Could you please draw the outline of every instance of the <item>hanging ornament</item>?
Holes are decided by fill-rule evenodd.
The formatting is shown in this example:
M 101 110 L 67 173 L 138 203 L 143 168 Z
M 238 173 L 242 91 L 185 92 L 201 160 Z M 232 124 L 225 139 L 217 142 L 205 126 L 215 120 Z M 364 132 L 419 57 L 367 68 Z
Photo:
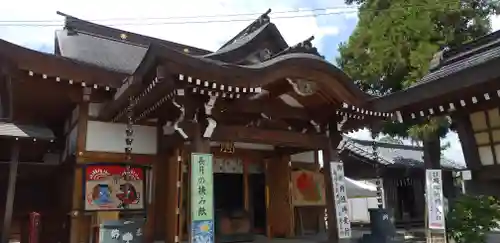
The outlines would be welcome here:
M 125 134 L 125 153 L 126 159 L 125 157 L 126 163 L 125 172 L 123 176 L 125 181 L 124 190 L 124 196 L 121 200 L 120 208 L 127 209 L 130 202 L 130 197 L 135 197 L 132 195 L 129 181 L 131 180 L 130 176 L 131 174 L 132 154 L 133 132 L 134 134 L 133 127 L 133 123 L 134 115 L 133 113 L 134 99 L 130 96 L 128 106 L 126 110 L 127 114 L 127 124 Z
M 378 150 L 378 145 L 375 139 L 376 137 L 376 133 L 372 131 L 372 151 L 373 159 L 375 163 L 376 175 L 377 177 L 375 181 L 376 187 L 376 196 L 377 200 L 378 208 L 382 209 L 383 207 L 383 201 L 382 184 L 381 171 L 379 159 Z

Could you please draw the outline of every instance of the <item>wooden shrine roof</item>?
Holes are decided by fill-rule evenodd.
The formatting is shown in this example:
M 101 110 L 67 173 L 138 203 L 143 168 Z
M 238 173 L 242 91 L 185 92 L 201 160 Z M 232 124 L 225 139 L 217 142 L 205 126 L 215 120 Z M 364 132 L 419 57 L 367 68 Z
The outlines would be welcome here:
M 186 90 L 186 92 L 202 92 L 224 95 L 228 92 L 228 96 L 235 97 L 263 94 L 267 96 L 281 95 L 282 86 L 291 86 L 291 79 L 302 79 L 317 84 L 317 89 L 312 97 L 294 97 L 298 99 L 308 99 L 308 103 L 313 107 L 323 106 L 318 112 L 335 115 L 335 109 L 341 107 L 344 102 L 356 106 L 360 107 L 368 100 L 369 96 L 360 90 L 349 77 L 336 67 L 319 56 L 308 53 L 284 53 L 260 63 L 248 65 L 238 65 L 179 52 L 160 45 L 151 45 L 143 60 L 133 75 L 134 79 L 141 80 L 124 85 L 124 90 L 140 82 L 149 82 L 148 77 L 159 66 L 164 66 L 174 78 L 174 84 L 159 84 L 173 91 L 173 86 L 182 87 L 189 85 L 193 86 L 192 90 Z M 139 88 L 134 96 L 138 96 L 141 89 L 146 91 L 139 95 L 150 96 L 154 89 Z M 159 100 L 170 93 L 160 92 L 151 100 Z M 121 105 L 114 108 L 123 109 L 127 98 L 122 98 Z M 106 109 L 108 113 L 118 112 Z M 155 88 L 156 83 L 151 85 Z M 109 119 L 109 115 L 104 116 Z
M 225 99 L 238 99 L 239 106 L 249 108 L 244 102 L 258 103 L 262 101 L 283 104 L 298 111 L 289 113 L 302 114 L 309 113 L 322 114 L 322 123 L 330 116 L 348 117 L 349 121 L 346 127 L 353 128 L 365 125 L 368 121 L 364 119 L 372 116 L 387 119 L 393 119 L 389 113 L 371 112 L 364 105 L 371 97 L 360 90 L 348 76 L 335 66 L 324 59 L 312 44 L 313 36 L 294 46 L 288 46 L 266 12 L 216 51 L 208 54 L 199 54 L 152 41 L 147 48 L 136 43 L 128 43 L 127 40 L 107 39 L 100 37 L 88 37 L 90 43 L 92 38 L 100 38 L 99 41 L 114 42 L 115 46 L 127 43 L 131 49 L 122 55 L 136 55 L 123 62 L 123 66 L 131 75 L 117 92 L 113 101 L 108 103 L 100 112 L 99 119 L 117 121 L 122 119 L 129 97 L 133 97 L 136 103 L 134 113 L 139 114 L 139 119 L 146 119 L 166 103 L 170 103 L 177 96 L 184 96 L 185 92 L 198 95 L 213 96 Z M 302 84 L 315 86 L 314 94 L 300 94 L 298 90 Z M 101 54 L 107 56 L 102 60 L 113 60 L 121 57 L 113 52 L 114 57 L 103 53 L 88 56 L 95 64 L 101 61 L 92 58 L 97 57 Z M 107 68 L 122 62 L 117 61 L 112 64 L 101 64 Z M 159 75 L 158 70 L 161 66 L 163 74 Z M 162 114 L 177 114 L 170 111 Z M 142 61 L 137 62 L 139 55 Z M 60 50 L 64 52 L 62 44 Z M 295 108 L 307 108 L 301 110 Z
M 495 84 L 500 75 L 498 68 L 500 64 L 500 32 L 498 31 L 466 44 L 450 49 L 447 48 L 437 53 L 431 63 L 431 68 L 428 74 L 424 76 L 421 80 L 414 85 L 404 90 L 380 97 L 374 99 L 370 102 L 374 110 L 388 112 L 409 110 L 417 116 L 437 115 L 453 111 L 459 108 L 480 103 L 481 100 L 489 100 L 495 96 L 497 96 L 496 91 L 500 86 Z
M 0 137 L 18 138 L 25 139 L 45 140 L 50 141 L 55 139 L 54 133 L 48 128 L 40 126 L 26 125 L 16 124 L 14 123 L 0 122 Z
M 66 24 L 64 29 L 56 33 L 56 42 L 55 55 L 34 51 L 0 40 L 0 60 L 5 59 L 24 75 L 23 79 L 35 76 L 36 80 L 46 79 L 54 81 L 54 85 L 58 82 L 96 88 L 103 87 L 114 92 L 114 98 L 103 107 L 98 118 L 104 120 L 113 120 L 122 114 L 130 96 L 134 98 L 137 119 L 145 119 L 166 102 L 170 106 L 178 106 L 173 97 L 183 96 L 185 91 L 202 95 L 220 97 L 217 107 L 218 115 L 230 110 L 232 115 L 223 115 L 233 122 L 233 118 L 238 118 L 239 107 L 254 109 L 251 114 L 265 115 L 277 116 L 273 112 L 283 109 L 270 109 L 262 104 L 285 105 L 287 120 L 300 115 L 309 126 L 326 126 L 327 120 L 336 115 L 350 120 L 347 127 L 353 128 L 362 126 L 371 121 L 368 117 L 391 118 L 389 113 L 373 112 L 365 108 L 370 96 L 361 91 L 348 76 L 335 66 L 322 58 L 311 43 L 312 37 L 294 46 L 288 46 L 276 27 L 265 13 L 216 52 L 212 52 L 172 42 L 161 40 L 95 24 L 66 15 Z M 17 83 L 18 97 L 32 87 L 42 84 L 38 81 L 29 84 Z M 315 86 L 313 94 L 300 94 L 303 84 L 307 86 L 311 84 Z M 58 107 L 55 103 L 67 104 L 65 110 L 71 107 L 64 100 L 53 101 L 40 106 Z M 27 109 L 34 106 L 23 100 L 18 108 Z M 314 120 L 308 118 L 311 113 L 320 114 L 322 119 Z M 158 76 L 158 68 L 164 68 L 163 76 Z M 261 109 L 270 110 L 272 114 L 262 114 Z M 163 113 L 174 116 L 179 111 Z M 37 117 L 47 115 L 40 111 Z M 44 94 L 43 98 L 51 92 L 39 92 Z M 53 120 L 60 120 L 58 115 Z M 57 92 L 67 88 L 59 88 Z
M 83 82 L 90 85 L 108 86 L 115 88 L 120 86 L 123 79 L 124 75 L 106 70 L 97 66 L 88 64 L 71 59 L 28 49 L 0 39 L 0 59 L 3 65 L 9 65 L 10 67 L 31 74 L 44 75 L 45 78 L 52 78 L 60 80 L 71 80 L 77 83 Z
M 378 164 L 387 167 L 422 168 L 424 168 L 423 153 L 423 147 L 417 146 L 395 144 L 380 142 L 375 142 L 377 146 L 378 158 Z M 373 141 L 353 139 L 345 136 L 343 142 L 342 152 L 349 153 L 348 156 L 354 156 L 367 162 L 374 164 L 376 163 L 373 154 Z M 443 169 L 456 170 L 463 169 L 466 167 L 457 162 L 442 156 L 441 161 L 441 165 Z
M 269 48 L 276 53 L 281 51 L 288 47 L 275 25 L 269 22 L 268 11 L 225 44 L 217 51 L 213 52 L 194 47 L 129 32 L 89 22 L 75 17 L 60 13 L 62 15 L 66 17 L 66 22 L 63 30 L 56 31 L 56 52 L 60 55 L 84 62 L 94 64 L 108 69 L 114 71 L 127 74 L 133 74 L 135 70 L 141 62 L 150 45 L 163 46 L 176 51 L 188 53 L 193 56 L 233 63 L 239 63 L 245 60 L 249 55 L 258 50 L 260 45 L 271 45 Z
M 176 50 L 182 51 L 186 48 L 188 48 L 192 54 L 199 55 L 203 55 L 211 53 L 211 51 L 206 50 L 182 44 L 147 36 L 142 35 L 106 26 L 97 24 L 87 21 L 60 12 L 56 12 L 60 15 L 64 16 L 66 19 L 64 29 L 70 30 L 74 33 L 85 33 L 99 37 L 105 39 L 124 42 L 129 44 L 133 44 L 143 46 L 147 46 L 151 44 L 163 45 Z M 125 38 L 122 36 L 125 35 Z

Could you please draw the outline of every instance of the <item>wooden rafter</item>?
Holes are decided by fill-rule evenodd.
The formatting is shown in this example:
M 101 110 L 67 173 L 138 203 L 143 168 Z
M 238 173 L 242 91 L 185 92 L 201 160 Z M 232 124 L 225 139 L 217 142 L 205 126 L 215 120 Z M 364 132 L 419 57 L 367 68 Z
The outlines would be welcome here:
M 313 149 L 324 148 L 328 146 L 328 138 L 323 134 L 312 134 L 289 131 L 268 130 L 256 128 L 252 128 L 241 126 L 235 126 L 217 125 L 211 139 L 215 141 L 232 141 L 237 138 L 239 142 L 257 143 L 288 147 L 309 148 Z M 195 124 L 188 122 L 184 122 L 179 126 L 189 135 L 194 134 Z
M 257 99 L 253 100 L 242 100 L 234 102 L 230 102 L 220 103 L 220 106 L 218 108 L 218 112 L 222 115 L 227 112 L 228 113 L 258 114 L 259 115 L 262 113 L 270 117 L 281 119 L 291 119 L 307 121 L 311 120 L 311 118 L 305 109 L 291 107 L 277 100 L 263 99 Z

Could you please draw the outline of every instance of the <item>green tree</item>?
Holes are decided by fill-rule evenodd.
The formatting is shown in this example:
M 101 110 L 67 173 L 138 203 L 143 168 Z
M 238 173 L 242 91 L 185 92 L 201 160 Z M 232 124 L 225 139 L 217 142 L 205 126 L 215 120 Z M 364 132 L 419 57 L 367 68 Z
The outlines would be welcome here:
M 499 0 L 351 0 L 346 0 L 346 4 L 357 4 L 359 8 L 359 21 L 355 30 L 346 43 L 342 43 L 339 48 L 340 56 L 337 61 L 340 67 L 365 91 L 374 95 L 382 95 L 401 90 L 414 84 L 428 72 L 431 59 L 442 47 L 453 47 L 486 34 L 490 31 L 490 16 L 496 13 L 499 8 Z M 433 118 L 424 124 L 416 126 L 410 126 L 406 124 L 384 124 L 382 132 L 393 136 L 406 137 L 422 140 L 425 147 L 432 146 L 439 146 L 439 138 L 446 135 L 450 126 L 448 119 L 442 118 Z
M 456 201 L 447 216 L 447 230 L 450 237 L 454 239 L 456 243 L 470 243 L 468 242 L 482 243 L 486 242 L 486 234 L 491 230 L 499 228 L 500 216 L 500 203 L 495 197 L 479 196 L 474 196 L 464 195 Z

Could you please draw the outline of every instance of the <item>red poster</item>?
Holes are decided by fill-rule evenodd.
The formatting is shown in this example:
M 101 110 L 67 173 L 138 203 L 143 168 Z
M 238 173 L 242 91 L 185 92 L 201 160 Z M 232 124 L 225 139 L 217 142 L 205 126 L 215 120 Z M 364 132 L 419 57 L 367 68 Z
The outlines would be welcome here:
M 144 209 L 144 171 L 142 167 L 131 167 L 127 173 L 126 165 L 90 165 L 85 168 L 85 210 L 93 211 L 98 210 L 139 210 Z

